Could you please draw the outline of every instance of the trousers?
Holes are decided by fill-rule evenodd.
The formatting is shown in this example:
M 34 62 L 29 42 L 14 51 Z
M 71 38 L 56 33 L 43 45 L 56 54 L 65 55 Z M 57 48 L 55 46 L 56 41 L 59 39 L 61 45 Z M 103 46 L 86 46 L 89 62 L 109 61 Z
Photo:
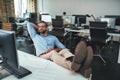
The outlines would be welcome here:
M 50 60 L 61 66 L 63 66 L 63 67 L 68 69 L 71 70 L 72 70 L 71 67 L 72 62 L 69 60 L 66 59 L 73 56 L 74 58 L 74 54 L 73 54 L 67 49 L 63 49 L 59 52 L 55 52 L 57 51 L 53 50 L 46 54 L 41 55 L 40 57 L 44 59 Z M 85 64 L 83 65 L 87 65 L 91 63 L 89 59 L 90 59 L 93 53 L 91 54 L 92 49 L 91 46 L 89 46 L 85 49 L 88 50 L 86 52 L 88 53 L 84 54 L 85 53 L 81 54 L 81 57 L 79 58 L 84 59 Z

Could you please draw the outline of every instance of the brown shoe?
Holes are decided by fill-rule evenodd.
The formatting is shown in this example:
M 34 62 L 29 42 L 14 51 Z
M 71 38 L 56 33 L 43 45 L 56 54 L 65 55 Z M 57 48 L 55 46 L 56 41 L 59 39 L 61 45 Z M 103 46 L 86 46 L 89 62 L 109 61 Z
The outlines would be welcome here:
M 86 56 L 87 50 L 87 46 L 85 42 L 84 41 L 80 41 L 77 45 L 75 49 L 75 55 L 72 62 L 71 69 L 75 71 L 78 71 L 80 68 L 81 64 L 85 58 Z
M 93 58 L 93 51 L 91 47 L 89 47 L 91 46 L 87 47 L 87 55 L 85 60 L 82 66 L 81 74 L 85 77 L 88 78 L 90 77 L 90 74 L 92 70 L 91 71 L 91 66 Z
M 91 68 L 87 68 L 89 69 L 85 69 L 82 75 L 86 78 L 89 78 L 91 73 Z

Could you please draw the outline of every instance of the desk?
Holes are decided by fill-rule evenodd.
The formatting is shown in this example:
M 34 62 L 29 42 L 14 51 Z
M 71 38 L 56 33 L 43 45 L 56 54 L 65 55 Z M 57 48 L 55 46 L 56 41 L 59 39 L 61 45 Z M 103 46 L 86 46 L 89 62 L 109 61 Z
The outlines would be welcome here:
M 65 28 L 65 32 L 67 33 L 68 32 L 79 32 L 81 34 L 89 36 L 90 34 L 90 30 L 88 29 L 74 30 L 67 28 Z M 116 33 L 108 33 L 108 35 L 115 37 L 119 37 L 119 42 L 120 40 L 120 34 Z
M 14 75 L 11 75 L 1 80 L 87 80 L 89 79 L 85 78 L 79 74 L 77 73 L 72 73 L 71 71 L 64 68 L 56 64 L 55 63 L 48 60 L 42 59 L 38 57 L 28 54 L 24 53 L 25 52 L 18 51 L 19 62 L 21 66 L 25 67 L 26 68 L 31 71 L 32 71 L 32 74 L 29 75 L 21 79 L 17 79 Z

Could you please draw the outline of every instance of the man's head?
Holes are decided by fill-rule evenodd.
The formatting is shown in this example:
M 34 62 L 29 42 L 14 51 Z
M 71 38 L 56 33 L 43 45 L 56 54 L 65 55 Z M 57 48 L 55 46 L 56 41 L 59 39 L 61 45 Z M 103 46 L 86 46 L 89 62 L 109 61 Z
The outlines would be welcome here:
M 46 22 L 42 21 L 41 20 L 38 24 L 38 31 L 42 34 L 48 33 L 47 32 L 48 30 L 48 26 Z

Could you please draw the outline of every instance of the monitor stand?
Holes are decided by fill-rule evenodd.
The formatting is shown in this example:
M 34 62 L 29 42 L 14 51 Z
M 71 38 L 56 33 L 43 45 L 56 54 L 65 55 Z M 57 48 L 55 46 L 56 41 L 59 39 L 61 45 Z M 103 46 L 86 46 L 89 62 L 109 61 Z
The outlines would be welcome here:
M 20 66 L 20 67 L 16 69 L 17 68 L 14 68 L 9 65 L 5 63 L 1 64 L 2 67 L 9 72 L 14 75 L 18 78 L 22 78 L 32 73 L 32 72 Z

